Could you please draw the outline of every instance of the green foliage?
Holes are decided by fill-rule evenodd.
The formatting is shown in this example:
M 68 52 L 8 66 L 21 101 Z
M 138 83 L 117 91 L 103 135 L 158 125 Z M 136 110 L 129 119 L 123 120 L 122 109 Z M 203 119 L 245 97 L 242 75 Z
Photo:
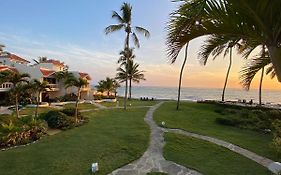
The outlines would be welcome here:
M 67 115 L 68 116 L 73 116 L 74 118 L 75 114 L 75 108 L 65 108 L 60 111 L 61 112 Z M 83 117 L 79 111 L 78 110 L 78 114 L 76 115 L 78 115 L 78 119 L 82 119 L 82 117 Z
M 257 131 L 262 132 L 268 132 L 267 129 L 271 130 L 273 129 L 272 122 L 276 120 L 277 119 L 281 119 L 281 112 L 280 110 L 270 109 L 265 109 L 247 108 L 243 108 L 239 110 L 226 107 L 227 108 L 220 108 L 213 110 L 216 112 L 220 114 L 225 116 L 216 118 L 216 122 L 223 125 L 232 126 L 244 129 L 248 129 Z
M 6 132 L 4 131 L 10 132 L 14 131 L 17 127 L 13 124 L 12 119 L 11 121 L 10 119 L 8 124 L 4 123 L 1 124 L 4 132 Z
M 26 144 L 37 140 L 43 136 L 46 132 L 48 127 L 46 122 L 42 120 L 37 120 L 30 116 L 20 118 L 20 119 L 10 116 L 11 117 L 7 117 L 7 119 L 1 121 L 2 125 L 0 129 L 1 132 L 2 130 L 2 137 L 0 137 L 0 148 L 5 148 L 18 145 Z M 9 120 L 9 122 L 6 121 Z
M 63 129 L 69 129 L 75 127 L 75 118 L 67 115 L 59 111 L 50 111 L 45 114 L 44 118 L 48 124 L 48 125 L 50 128 Z
M 274 134 L 273 145 L 276 151 L 280 154 L 281 154 L 281 120 L 277 120 L 273 122 L 274 132 Z

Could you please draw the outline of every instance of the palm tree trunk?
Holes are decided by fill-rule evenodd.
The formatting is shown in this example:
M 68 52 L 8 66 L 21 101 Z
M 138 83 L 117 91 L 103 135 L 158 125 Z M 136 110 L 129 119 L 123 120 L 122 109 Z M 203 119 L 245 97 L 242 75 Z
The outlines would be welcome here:
M 180 100 L 181 91 L 182 77 L 184 69 L 187 59 L 187 55 L 188 47 L 189 43 L 186 44 L 185 52 L 185 56 L 184 61 L 181 68 L 179 81 L 178 92 L 178 93 L 177 108 L 175 109 L 179 110 Z
M 75 106 L 75 121 L 77 124 L 78 120 L 78 106 L 80 98 L 80 87 L 79 89 L 78 87 L 77 98 Z
M 131 99 L 131 95 L 132 83 L 132 79 L 130 77 L 129 82 L 129 99 Z
M 262 67 L 261 77 L 260 78 L 259 91 L 259 104 L 261 107 L 262 103 L 262 87 L 264 72 L 264 67 Z
M 19 107 L 18 102 L 18 94 L 16 94 L 15 97 L 16 113 L 16 115 L 18 119 L 20 115 L 19 114 L 19 109 L 18 105 Z
M 267 47 L 269 52 L 270 58 L 274 67 L 278 81 L 281 82 L 281 61 L 280 57 L 281 53 L 281 47 L 268 46 L 267 44 Z
M 227 84 L 230 71 L 232 64 L 232 48 L 230 48 L 230 51 L 229 64 L 226 76 L 224 85 L 222 95 L 222 101 L 226 100 L 225 99 L 224 96 L 225 98 L 225 92 Z
M 39 103 L 39 97 L 40 99 L 39 95 L 40 97 L 40 92 L 38 92 L 37 97 L 37 103 L 35 112 L 35 116 L 37 119 L 38 115 L 38 111 Z
M 127 106 L 127 102 L 128 88 L 128 66 L 129 58 L 126 58 L 126 66 L 125 64 L 126 68 L 126 76 L 125 89 L 124 104 L 124 108 L 126 111 Z M 130 34 L 131 33 L 127 32 L 126 42 L 125 47 L 125 49 L 129 49 L 129 38 Z

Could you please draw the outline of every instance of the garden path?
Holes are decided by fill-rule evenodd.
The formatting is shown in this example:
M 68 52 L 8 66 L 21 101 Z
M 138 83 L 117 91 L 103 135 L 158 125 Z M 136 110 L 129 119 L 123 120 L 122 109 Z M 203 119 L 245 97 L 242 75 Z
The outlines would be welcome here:
M 163 156 L 163 148 L 165 144 L 163 134 L 164 136 L 164 130 L 156 125 L 156 124 L 153 120 L 153 115 L 154 111 L 164 102 L 161 102 L 154 106 L 150 107 L 149 111 L 147 112 L 144 121 L 149 125 L 151 130 L 150 139 L 150 143 L 148 148 L 141 158 L 118 169 L 109 174 L 112 175 L 145 175 L 150 172 L 164 172 L 169 174 L 170 175 L 197 175 L 201 174 L 193 170 L 186 168 L 171 161 L 167 161 Z

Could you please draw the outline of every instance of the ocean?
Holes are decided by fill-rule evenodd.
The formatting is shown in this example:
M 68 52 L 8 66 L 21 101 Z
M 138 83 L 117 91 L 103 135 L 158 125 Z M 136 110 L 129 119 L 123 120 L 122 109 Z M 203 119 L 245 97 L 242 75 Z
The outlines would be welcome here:
M 177 100 L 177 87 L 150 87 L 144 86 L 146 87 L 137 86 L 139 87 L 132 87 L 132 98 L 137 98 L 146 97 L 151 98 L 162 99 Z M 221 100 L 222 89 L 204 88 L 195 88 L 183 87 L 181 91 L 181 100 L 193 101 L 202 100 Z M 258 103 L 258 93 L 259 93 L 257 89 L 253 89 L 249 91 L 246 91 L 242 89 L 226 89 L 225 96 L 225 101 L 235 101 L 244 99 L 248 101 L 252 99 L 254 103 Z M 262 90 L 262 99 L 263 103 L 281 104 L 281 90 Z M 119 96 L 124 96 L 124 87 L 120 87 L 117 91 Z

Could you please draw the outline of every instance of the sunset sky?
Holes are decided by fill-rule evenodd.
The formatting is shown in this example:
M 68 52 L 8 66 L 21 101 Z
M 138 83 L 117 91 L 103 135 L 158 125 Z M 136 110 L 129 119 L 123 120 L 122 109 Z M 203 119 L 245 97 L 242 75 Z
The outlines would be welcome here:
M 118 55 L 124 44 L 125 32 L 119 32 L 105 36 L 104 29 L 108 25 L 116 23 L 111 17 L 112 10 L 119 11 L 120 7 L 123 2 L 122 0 L 83 0 L 77 1 L 71 0 L 51 0 L 45 1 L 31 0 L 27 1 L 21 0 L 10 0 L 1 2 L 2 17 L 0 19 L 0 43 L 6 45 L 6 50 L 19 55 L 29 60 L 35 59 L 39 56 L 46 56 L 51 59 L 58 59 L 69 65 L 71 70 L 78 70 L 90 73 L 94 84 L 107 76 L 114 77 L 116 72 Z M 138 25 L 148 29 L 151 33 L 151 39 L 146 39 L 140 36 L 141 48 L 136 50 L 136 62 L 140 63 L 140 69 L 145 70 L 145 74 L 147 81 L 141 83 L 142 86 L 177 86 L 180 66 L 183 60 L 183 54 L 181 53 L 176 63 L 171 65 L 166 55 L 165 39 L 167 34 L 165 28 L 169 18 L 169 14 L 178 5 L 168 0 L 127 0 L 133 7 L 133 25 Z M 189 56 L 185 71 L 183 82 L 183 86 L 190 87 L 219 88 L 223 86 L 226 71 L 228 64 L 228 58 L 219 57 L 215 60 L 210 59 L 206 66 L 200 65 L 197 59 L 197 53 L 204 38 L 200 38 L 190 43 Z M 241 88 L 239 81 L 239 70 L 246 63 L 238 55 L 234 55 L 234 64 L 231 73 L 228 87 L 235 88 Z M 275 79 L 264 78 L 264 89 L 281 89 L 280 83 Z M 252 88 L 258 88 L 259 73 L 253 84 Z

